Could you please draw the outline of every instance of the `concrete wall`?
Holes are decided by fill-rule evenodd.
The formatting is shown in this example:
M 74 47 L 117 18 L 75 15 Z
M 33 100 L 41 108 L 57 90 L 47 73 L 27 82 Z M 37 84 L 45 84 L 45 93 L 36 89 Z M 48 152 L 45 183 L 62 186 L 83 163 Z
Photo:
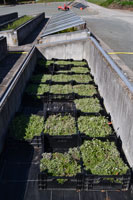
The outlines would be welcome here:
M 16 18 L 18 18 L 18 13 L 16 12 L 12 13 L 3 15 L 0 15 L 0 24 L 2 24 L 8 21 L 12 20 Z
M 118 136 L 120 136 L 120 137 L 122 141 L 122 145 L 127 158 L 131 166 L 133 167 L 133 114 L 133 93 L 128 89 L 126 85 L 121 79 L 109 63 L 97 48 L 93 42 L 89 41 L 85 44 L 86 55 L 85 57 L 88 62 L 90 67 L 91 67 L 91 71 L 94 76 L 96 84 L 98 85 L 101 96 L 104 98 L 104 103 L 107 110 L 111 115 L 114 127 L 116 131 Z
M 45 17 L 45 13 L 42 13 L 40 14 L 30 21 L 25 23 L 25 24 L 21 26 L 16 29 L 18 40 L 18 45 L 21 44 L 24 39 L 31 33 L 32 33 L 33 30 L 43 21 Z
M 5 59 L 5 57 L 7 54 L 7 45 L 6 38 L 4 37 L 0 37 L 0 62 L 4 57 Z
M 7 98 L 6 96 L 5 100 L 0 107 L 0 152 L 2 151 L 5 139 L 8 126 L 10 121 L 14 115 L 18 110 L 21 103 L 21 100 L 23 92 L 28 81 L 35 67 L 37 59 L 37 53 L 36 49 L 33 49 L 31 53 L 29 54 L 25 60 L 24 65 L 23 63 L 20 67 L 20 72 L 18 75 L 18 76 L 12 85 L 9 92 Z
M 82 37 L 82 38 L 85 37 L 85 38 L 88 37 L 88 33 L 87 35 L 88 30 L 87 29 L 85 30 L 75 31 L 73 34 L 73 32 L 58 34 L 56 34 L 44 37 L 39 40 L 39 44 L 53 42 L 57 41 L 55 42 L 57 42 L 69 40 L 76 39 L 78 39 Z
M 3 36 L 7 38 L 7 45 L 10 46 L 16 46 L 20 45 L 27 36 L 29 36 L 29 35 L 37 26 L 37 25 L 43 21 L 45 17 L 45 13 L 42 13 L 40 14 L 31 20 L 25 23 L 16 29 L 14 30 L 0 31 L 0 36 Z
M 114 127 L 116 131 L 118 136 L 120 136 L 122 143 L 123 149 L 130 164 L 132 168 L 133 166 L 133 110 L 133 93 L 128 89 L 126 85 L 119 76 L 113 68 L 108 60 L 104 56 L 92 41 L 88 37 L 88 39 L 73 40 L 69 41 L 69 40 L 61 42 L 52 42 L 50 43 L 37 45 L 38 48 L 42 55 L 43 55 L 48 59 L 54 58 L 63 59 L 68 59 L 72 58 L 76 60 L 80 60 L 85 59 L 87 60 L 95 79 L 96 84 L 98 85 L 101 96 L 104 98 L 104 103 L 107 110 L 111 115 Z

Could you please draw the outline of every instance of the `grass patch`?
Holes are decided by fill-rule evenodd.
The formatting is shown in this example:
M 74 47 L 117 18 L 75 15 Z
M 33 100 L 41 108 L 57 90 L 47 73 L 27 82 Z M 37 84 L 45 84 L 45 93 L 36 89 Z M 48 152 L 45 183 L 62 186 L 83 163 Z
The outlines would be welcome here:
M 99 112 L 102 108 L 98 99 L 96 98 L 81 98 L 83 99 L 78 99 L 74 100 L 74 102 L 76 106 L 76 108 L 82 111 L 83 112 Z
M 83 66 L 87 64 L 86 62 L 82 61 L 56 61 L 55 63 L 60 65 L 64 65 L 73 64 L 75 66 Z
M 13 29 L 15 29 L 26 22 L 32 19 L 34 17 L 30 16 L 25 16 L 17 20 L 10 24 L 9 24 L 0 30 L 3 31 Z
M 75 121 L 74 117 L 73 117 L 69 114 L 70 115 L 61 116 L 61 114 L 57 114 L 59 115 L 52 115 L 48 117 L 45 123 L 44 132 L 44 133 L 48 133 L 50 135 L 69 135 L 76 134 L 76 130 Z
M 87 135 L 91 137 L 104 137 L 110 135 L 112 133 L 112 129 L 111 128 L 108 124 L 108 120 L 103 116 L 82 116 L 78 118 L 78 126 L 79 130 L 81 133 L 85 133 Z
M 39 75 L 34 75 L 31 77 L 31 81 L 36 82 L 41 82 L 39 83 L 44 82 L 45 82 L 52 79 L 50 78 L 53 76 L 46 74 L 37 74 Z
M 92 79 L 90 75 L 86 75 L 82 74 L 84 75 L 71 75 L 71 80 L 73 80 L 79 83 L 87 83 L 91 81 L 92 81 Z
M 100 4 L 106 1 L 107 0 L 89 0 L 87 1 L 95 4 L 100 5 L 102 5 Z
M 55 176 L 65 176 L 69 177 L 77 175 L 76 174 L 81 172 L 81 167 L 79 163 L 80 159 L 80 157 L 79 150 L 76 148 L 70 148 L 69 151 L 63 154 L 64 153 L 57 153 L 59 152 L 53 153 L 43 153 L 42 156 L 43 157 L 40 162 L 40 170 L 43 171 L 47 171 L 50 175 Z M 66 179 L 57 179 L 58 183 L 62 184 L 68 180 Z
M 88 0 L 88 2 L 94 3 L 100 5 L 100 6 L 109 7 L 111 5 L 115 6 L 114 7 L 114 9 L 116 5 L 117 9 L 120 5 L 120 9 L 122 7 L 133 7 L 133 1 L 129 0 Z
M 88 73 L 89 71 L 89 69 L 84 67 L 72 67 L 71 72 L 78 73 Z
M 92 174 L 99 175 L 119 175 L 126 174 L 128 167 L 123 161 L 116 147 L 114 142 L 108 142 L 110 141 L 103 142 L 99 140 L 95 139 L 91 141 L 85 141 L 84 143 L 80 148 L 84 166 L 86 170 L 89 170 Z
M 27 93 L 31 95 L 42 95 L 46 92 L 49 92 L 49 85 L 45 84 L 29 84 L 26 90 L 26 94 Z
M 50 89 L 50 93 L 57 94 L 66 94 L 74 92 L 73 91 L 72 86 L 68 84 L 64 85 L 52 85 Z
M 44 121 L 43 117 L 42 117 L 35 115 L 31 115 L 27 116 L 23 115 L 18 115 L 20 116 L 16 116 L 11 123 L 10 129 L 11 135 L 18 139 L 31 139 L 35 136 L 39 136 L 41 133 L 44 127 Z
M 78 85 L 74 85 L 73 88 L 74 93 L 76 93 L 80 95 L 87 96 L 92 96 L 97 93 L 95 86 L 91 85 L 87 85 L 82 84 Z
M 53 75 L 52 77 L 52 81 L 59 82 L 67 82 L 71 80 L 71 76 L 69 75 L 59 74 L 57 75 Z

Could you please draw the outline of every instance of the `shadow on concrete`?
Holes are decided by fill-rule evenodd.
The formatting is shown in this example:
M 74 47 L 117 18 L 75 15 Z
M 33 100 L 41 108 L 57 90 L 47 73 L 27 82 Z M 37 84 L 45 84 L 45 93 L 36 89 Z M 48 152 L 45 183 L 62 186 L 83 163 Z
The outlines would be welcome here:
M 34 32 L 31 33 L 20 45 L 32 44 L 34 41 L 35 43 L 35 41 L 41 32 L 42 30 L 45 26 L 49 19 L 50 18 L 45 18 L 45 20 L 41 23 L 40 23 L 36 29 L 35 28 Z

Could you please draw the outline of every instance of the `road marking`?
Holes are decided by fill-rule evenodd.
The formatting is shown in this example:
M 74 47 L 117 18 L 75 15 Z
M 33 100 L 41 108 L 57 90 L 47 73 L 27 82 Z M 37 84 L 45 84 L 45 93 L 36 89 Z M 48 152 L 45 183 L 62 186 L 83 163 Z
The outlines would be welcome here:
M 27 54 L 29 52 L 8 52 L 11 54 Z
M 133 55 L 133 52 L 110 52 L 107 54 L 111 55 L 116 54 L 122 54 L 129 55 Z

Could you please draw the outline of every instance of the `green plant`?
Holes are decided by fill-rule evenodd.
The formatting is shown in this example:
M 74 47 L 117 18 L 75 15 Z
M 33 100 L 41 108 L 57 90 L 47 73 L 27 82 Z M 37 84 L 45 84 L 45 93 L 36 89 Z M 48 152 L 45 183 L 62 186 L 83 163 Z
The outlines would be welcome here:
M 61 114 L 56 114 L 58 115 L 52 115 L 48 117 L 45 123 L 44 129 L 44 133 L 47 133 L 51 135 L 71 135 L 76 133 L 75 121 L 74 117 L 73 117 L 69 114 L 70 115 L 61 116 Z
M 44 94 L 44 93 L 49 91 L 49 85 L 43 84 L 29 84 L 26 90 L 26 94 L 27 93 L 31 95 L 40 95 Z
M 32 19 L 34 17 L 30 16 L 24 16 L 14 21 L 13 23 L 9 24 L 0 30 L 2 30 L 2 31 L 6 30 L 15 29 L 26 22 Z
M 80 67 L 76 66 L 78 67 L 73 67 L 71 68 L 71 72 L 78 73 L 84 73 L 84 74 L 89 72 L 89 69 L 84 67 Z
M 57 176 L 68 177 L 75 176 L 76 174 L 81 172 L 81 168 L 79 163 L 80 157 L 79 150 L 76 148 L 72 148 L 74 149 L 69 149 L 69 151 L 64 153 L 57 153 L 59 152 L 53 153 L 43 153 L 42 155 L 43 157 L 40 162 L 40 170 L 45 172 L 46 171 L 53 176 Z M 63 184 L 68 179 L 57 179 L 58 183 Z
M 73 64 L 75 66 L 82 66 L 88 64 L 84 61 L 69 61 L 63 60 L 59 60 L 54 62 L 57 64 L 62 65 L 66 65 Z
M 110 135 L 112 133 L 112 129 L 111 128 L 108 124 L 108 120 L 103 116 L 80 116 L 78 119 L 78 127 L 81 133 L 85 133 L 85 134 L 90 136 L 91 137 L 104 137 Z
M 10 128 L 11 135 L 17 138 L 18 139 L 31 139 L 35 136 L 40 135 L 44 127 L 44 121 L 43 117 L 42 117 L 35 115 L 28 115 L 30 116 L 22 115 L 22 114 L 20 115 L 15 117 L 11 123 Z
M 84 98 L 80 99 L 77 99 L 73 102 L 76 104 L 76 108 L 82 111 L 83 112 L 99 112 L 102 108 L 100 104 L 98 99 L 96 98 Z
M 72 87 L 71 85 L 67 84 L 65 85 L 51 85 L 50 92 L 50 93 L 57 94 L 65 94 L 72 93 L 73 92 Z
M 95 86 L 91 85 L 87 85 L 82 84 L 78 85 L 74 85 L 73 88 L 74 93 L 76 93 L 80 95 L 87 96 L 92 96 L 97 93 Z
M 46 74 L 39 74 L 37 75 L 33 75 L 31 78 L 32 81 L 35 82 L 46 82 L 47 80 L 51 80 L 51 77 L 53 76 Z
M 84 75 L 71 75 L 71 80 L 73 80 L 80 83 L 89 83 L 87 82 L 92 81 L 92 79 L 90 75 L 86 75 L 82 74 Z
M 70 81 L 71 76 L 69 75 L 59 74 L 57 75 L 53 75 L 52 77 L 52 81 L 59 82 L 66 82 Z
M 86 170 L 89 170 L 92 174 L 99 175 L 119 175 L 126 174 L 128 167 L 123 161 L 116 147 L 114 142 L 110 142 L 108 141 L 104 142 L 96 139 L 91 140 L 93 141 L 85 141 L 84 143 L 80 148 L 84 166 Z

